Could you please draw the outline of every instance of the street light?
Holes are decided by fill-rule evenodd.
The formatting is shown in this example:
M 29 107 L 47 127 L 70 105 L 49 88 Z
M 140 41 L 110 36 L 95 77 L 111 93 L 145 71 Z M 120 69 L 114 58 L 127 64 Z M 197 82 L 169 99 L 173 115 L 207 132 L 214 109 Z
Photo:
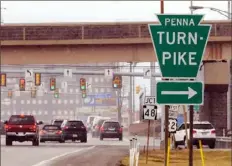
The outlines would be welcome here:
M 196 6 L 190 6 L 190 8 L 189 6 L 190 10 L 195 11 L 193 10 L 205 9 L 209 9 L 209 10 L 217 12 L 226 17 L 230 19 L 232 17 L 232 13 L 230 13 L 226 11 L 219 9 L 211 7 Z

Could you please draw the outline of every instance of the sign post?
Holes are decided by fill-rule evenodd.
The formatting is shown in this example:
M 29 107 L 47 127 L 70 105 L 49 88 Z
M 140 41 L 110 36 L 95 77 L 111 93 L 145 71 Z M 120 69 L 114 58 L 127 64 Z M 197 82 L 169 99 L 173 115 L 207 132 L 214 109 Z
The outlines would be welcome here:
M 143 106 L 144 112 L 143 116 L 145 120 L 148 120 L 148 126 L 147 141 L 146 157 L 146 164 L 148 161 L 148 151 L 149 145 L 150 129 L 150 120 L 157 120 L 157 106 L 155 104 L 155 97 L 153 96 L 146 96 L 144 101 L 144 105 Z
M 205 24 L 200 23 L 204 15 L 184 15 L 178 14 L 176 15 L 162 14 L 157 15 L 160 24 L 149 25 L 150 34 L 153 44 L 157 59 L 159 63 L 160 68 L 162 77 L 166 79 L 173 79 L 176 81 L 168 82 L 163 81 L 157 83 L 156 98 L 156 103 L 163 105 L 171 104 L 190 105 L 203 105 L 203 93 L 204 91 L 202 82 L 196 82 L 195 80 L 204 54 L 208 39 L 210 33 L 211 25 Z M 189 166 L 193 166 L 192 145 L 192 126 L 193 124 L 191 110 L 190 108 L 190 143 L 189 162 Z M 168 137 L 168 133 L 166 133 L 168 128 L 168 115 L 165 115 L 165 137 Z M 194 81 L 178 81 L 181 79 L 194 79 Z M 167 154 L 167 138 L 165 138 L 165 151 Z M 166 164 L 167 157 L 165 157 L 165 166 Z M 168 111 L 166 107 L 165 105 L 165 111 Z M 189 107 L 193 110 L 193 106 Z

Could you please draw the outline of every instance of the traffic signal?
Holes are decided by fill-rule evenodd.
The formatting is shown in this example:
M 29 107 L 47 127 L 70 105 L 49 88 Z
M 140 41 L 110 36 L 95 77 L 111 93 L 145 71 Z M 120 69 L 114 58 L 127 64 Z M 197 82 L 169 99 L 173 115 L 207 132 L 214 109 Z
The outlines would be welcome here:
M 84 78 L 80 78 L 80 89 L 82 90 L 86 90 L 86 80 Z
M 22 79 L 21 77 L 19 84 L 21 85 L 19 87 L 20 91 L 25 91 L 25 79 Z
M 141 89 L 141 87 L 140 86 L 136 86 L 136 94 L 139 94 Z
M 6 86 L 6 74 L 1 74 L 1 86 Z
M 82 90 L 82 98 L 86 98 L 87 94 L 86 95 L 86 90 Z
M 8 97 L 11 98 L 12 98 L 13 94 L 12 90 L 8 90 Z
M 31 89 L 31 96 L 32 98 L 36 98 L 36 88 L 35 87 Z
M 57 87 L 54 92 L 54 96 L 55 98 L 59 98 L 59 89 Z
M 35 73 L 35 86 L 40 86 L 41 84 L 41 73 Z
M 50 81 L 50 90 L 53 91 L 56 89 L 56 79 L 55 78 L 51 78 Z
M 113 78 L 112 82 L 113 86 L 113 88 L 117 88 L 118 89 L 122 88 L 122 76 L 116 75 L 114 75 Z

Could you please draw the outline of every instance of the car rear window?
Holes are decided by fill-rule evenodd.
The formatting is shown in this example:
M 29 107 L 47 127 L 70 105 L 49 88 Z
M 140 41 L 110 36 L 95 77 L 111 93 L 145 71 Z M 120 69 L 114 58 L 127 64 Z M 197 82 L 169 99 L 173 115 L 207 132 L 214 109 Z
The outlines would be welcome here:
M 51 126 L 44 126 L 43 129 L 46 130 L 60 130 L 60 127 L 58 126 L 53 126 L 49 125 Z
M 105 122 L 104 125 L 104 127 L 109 128 L 119 128 L 120 126 L 118 122 Z
M 26 115 L 22 116 L 18 115 L 14 115 L 10 117 L 8 124 L 13 124 L 18 125 L 16 124 L 21 124 L 28 125 L 26 124 L 30 125 L 35 123 L 35 120 L 33 116 L 28 116 Z
M 213 126 L 210 124 L 194 124 L 193 127 L 195 129 L 213 129 Z
M 64 122 L 62 121 L 54 121 L 53 125 L 62 126 L 60 125 Z
M 68 121 L 66 125 L 69 126 L 80 126 L 78 127 L 83 126 L 84 126 L 83 122 L 81 121 Z

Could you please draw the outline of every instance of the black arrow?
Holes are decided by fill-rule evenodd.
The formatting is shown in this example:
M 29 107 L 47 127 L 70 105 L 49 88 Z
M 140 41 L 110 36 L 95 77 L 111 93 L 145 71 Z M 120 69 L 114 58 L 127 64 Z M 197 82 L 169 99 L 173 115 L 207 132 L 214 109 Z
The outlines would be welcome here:
M 67 75 L 69 75 L 69 70 L 67 70 Z
M 29 69 L 28 71 L 27 69 L 27 73 L 30 73 L 30 77 L 32 74 Z
M 110 75 L 110 70 L 108 70 L 108 75 Z
M 147 70 L 145 73 L 145 75 L 148 75 L 146 74 L 150 72 L 150 70 Z

